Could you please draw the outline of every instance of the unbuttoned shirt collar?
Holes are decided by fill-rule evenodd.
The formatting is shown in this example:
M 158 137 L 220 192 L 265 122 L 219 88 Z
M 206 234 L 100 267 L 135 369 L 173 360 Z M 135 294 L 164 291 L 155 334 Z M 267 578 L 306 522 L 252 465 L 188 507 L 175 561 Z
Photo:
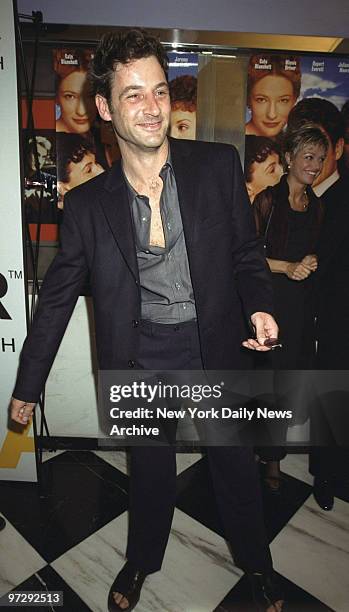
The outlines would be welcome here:
M 158 255 L 171 250 L 177 241 L 179 236 L 182 231 L 182 225 L 180 217 L 177 190 L 170 153 L 169 149 L 168 157 L 159 174 L 163 182 L 163 189 L 161 197 L 161 213 L 163 224 L 165 239 L 165 248 L 150 245 L 150 227 L 151 211 L 148 197 L 142 194 L 138 194 L 128 180 L 123 169 L 124 175 L 129 191 L 132 214 L 135 230 L 135 238 L 137 251 Z

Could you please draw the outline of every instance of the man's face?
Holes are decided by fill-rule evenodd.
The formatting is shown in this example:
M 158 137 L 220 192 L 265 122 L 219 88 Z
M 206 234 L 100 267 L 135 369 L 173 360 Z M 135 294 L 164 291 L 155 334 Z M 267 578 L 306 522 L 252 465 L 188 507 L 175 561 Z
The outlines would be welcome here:
M 39 167 L 40 169 L 43 168 L 48 157 L 48 149 L 41 144 L 39 143 L 37 144 L 37 148 Z M 36 169 L 35 161 L 35 157 L 33 152 L 31 152 L 30 155 L 30 166 L 32 171 L 35 171 Z
M 283 173 L 283 169 L 277 152 L 271 152 L 263 162 L 253 162 L 251 169 L 251 182 L 247 184 L 248 192 L 252 203 L 257 194 L 269 186 L 272 186 L 278 183 Z
M 97 163 L 95 158 L 95 154 L 91 152 L 87 152 L 84 156 L 81 161 L 77 163 L 71 162 L 68 164 L 69 181 L 66 185 L 67 185 L 67 190 L 71 189 L 79 185 L 104 172 L 104 170 L 101 165 Z
M 326 136 L 328 141 L 328 148 L 326 156 L 320 173 L 314 181 L 312 186 L 315 187 L 321 183 L 337 170 L 337 160 L 341 157 L 343 149 L 343 139 L 339 139 L 335 146 L 333 146 L 328 134 L 320 124 L 319 126 L 320 128 Z
M 184 139 L 195 140 L 196 134 L 196 111 L 192 112 L 179 108 L 171 111 L 171 121 L 170 135 L 175 138 Z
M 101 116 L 105 120 L 111 120 L 121 148 L 128 147 L 134 149 L 140 149 L 144 151 L 156 150 L 164 143 L 169 125 L 171 108 L 168 86 L 164 72 L 155 56 L 134 60 L 124 65 L 120 64 L 116 67 L 112 89 L 112 108 L 109 109 L 104 98 L 96 95 L 96 103 Z

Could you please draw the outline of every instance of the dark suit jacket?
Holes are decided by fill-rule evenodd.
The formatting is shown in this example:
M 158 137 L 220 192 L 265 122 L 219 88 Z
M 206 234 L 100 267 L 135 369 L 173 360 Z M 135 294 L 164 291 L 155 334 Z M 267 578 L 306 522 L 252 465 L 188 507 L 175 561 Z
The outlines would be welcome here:
M 319 266 L 317 274 L 317 290 L 315 303 L 317 318 L 318 357 L 317 367 L 328 369 L 349 369 L 349 246 L 349 180 L 345 178 L 339 178 L 321 197 L 325 209 L 325 213 L 318 250 Z
M 46 275 L 40 294 L 39 306 L 31 329 L 23 348 L 14 396 L 27 401 L 36 401 L 42 389 L 77 299 L 87 278 L 90 282 L 94 307 L 98 361 L 101 369 L 126 369 L 137 365 L 141 308 L 139 278 L 130 207 L 121 166 L 118 162 L 112 169 L 71 191 L 65 198 L 64 220 L 61 230 L 61 248 Z M 248 351 L 241 349 L 241 340 L 251 333 L 245 324 L 254 311 L 272 312 L 272 293 L 269 274 L 255 228 L 237 151 L 228 145 L 176 140 L 170 139 L 171 155 L 175 174 L 197 313 L 203 364 L 206 369 L 228 369 L 242 367 Z

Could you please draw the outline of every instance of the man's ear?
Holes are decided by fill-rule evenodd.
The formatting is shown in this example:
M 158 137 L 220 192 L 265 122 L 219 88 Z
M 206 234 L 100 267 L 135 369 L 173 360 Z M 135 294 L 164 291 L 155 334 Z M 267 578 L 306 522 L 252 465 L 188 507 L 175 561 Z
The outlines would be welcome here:
M 57 181 L 57 190 L 62 199 L 63 198 L 65 194 L 69 191 L 69 187 L 68 183 L 65 183 L 61 181 Z
M 286 152 L 285 155 L 285 159 L 288 167 L 290 167 L 291 161 L 291 156 L 289 152 Z
M 246 183 L 246 185 L 247 191 L 250 199 L 251 205 L 254 199 L 254 190 L 251 184 L 252 183 Z
M 61 181 L 57 181 L 57 185 L 58 197 L 57 207 L 62 210 L 63 210 L 64 206 L 64 197 L 65 195 L 69 190 L 70 189 L 68 184 Z
M 106 98 L 99 94 L 98 93 L 95 97 L 95 101 L 100 117 L 105 121 L 111 121 L 111 116 Z
M 335 156 L 337 162 L 341 157 L 343 153 L 344 143 L 344 138 L 340 137 L 335 146 Z

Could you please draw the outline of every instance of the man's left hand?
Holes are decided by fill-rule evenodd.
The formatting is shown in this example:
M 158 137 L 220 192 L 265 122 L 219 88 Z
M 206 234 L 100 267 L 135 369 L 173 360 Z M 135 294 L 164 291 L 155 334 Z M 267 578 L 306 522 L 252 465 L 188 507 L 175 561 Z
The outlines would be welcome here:
M 264 345 L 265 341 L 272 338 L 277 340 L 278 336 L 278 327 L 276 321 L 270 314 L 263 312 L 256 312 L 251 317 L 251 322 L 255 330 L 255 338 L 250 338 L 241 343 L 246 348 L 259 351 L 268 351 L 272 349 Z

